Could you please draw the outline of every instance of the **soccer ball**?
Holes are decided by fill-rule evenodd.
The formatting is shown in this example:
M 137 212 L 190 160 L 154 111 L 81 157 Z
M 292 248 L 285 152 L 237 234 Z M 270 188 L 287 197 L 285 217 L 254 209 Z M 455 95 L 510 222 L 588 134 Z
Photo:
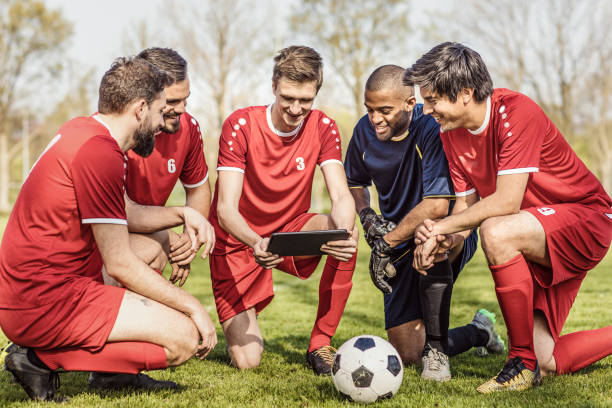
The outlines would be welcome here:
M 403 366 L 401 358 L 393 346 L 382 338 L 371 335 L 360 335 L 352 338 L 344 343 L 338 350 L 332 368 L 332 379 L 337 390 L 352 401 L 363 403 L 370 403 L 382 399 L 391 398 L 400 387 L 403 377 Z

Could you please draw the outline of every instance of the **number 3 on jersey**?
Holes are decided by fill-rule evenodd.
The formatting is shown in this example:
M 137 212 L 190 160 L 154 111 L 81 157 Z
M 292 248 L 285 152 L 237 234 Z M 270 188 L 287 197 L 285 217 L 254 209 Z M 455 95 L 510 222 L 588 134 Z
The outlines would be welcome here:
M 296 158 L 297 166 L 297 170 L 299 170 L 301 171 L 305 169 L 305 165 L 304 160 L 302 157 L 298 157 Z
M 175 173 L 176 169 L 175 159 L 169 159 L 168 162 L 168 172 L 171 173 Z

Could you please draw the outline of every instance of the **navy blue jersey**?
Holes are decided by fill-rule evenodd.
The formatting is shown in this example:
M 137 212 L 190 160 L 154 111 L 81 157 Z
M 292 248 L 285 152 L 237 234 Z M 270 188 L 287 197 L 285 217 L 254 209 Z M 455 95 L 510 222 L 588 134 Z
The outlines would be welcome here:
M 423 114 L 422 104 L 417 104 L 413 110 L 411 122 L 406 137 L 396 141 L 379 141 L 367 115 L 361 118 L 355 128 L 347 150 L 344 166 L 348 181 L 349 187 L 367 187 L 374 183 L 379 196 L 379 205 L 382 215 L 387 219 L 399 224 L 402 218 L 426 197 L 455 197 L 445 155 L 439 135 L 439 126 L 431 116 Z

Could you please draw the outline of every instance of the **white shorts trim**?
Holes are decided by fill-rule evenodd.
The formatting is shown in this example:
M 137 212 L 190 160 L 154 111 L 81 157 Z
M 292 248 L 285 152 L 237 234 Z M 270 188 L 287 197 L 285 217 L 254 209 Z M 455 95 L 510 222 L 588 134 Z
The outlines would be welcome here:
M 498 171 L 497 175 L 516 174 L 522 173 L 539 172 L 539 168 L 535 167 L 530 167 L 526 168 L 520 168 L 514 169 L 502 170 Z
M 337 163 L 343 166 L 343 164 L 340 160 L 334 159 L 330 159 L 322 162 L 319 166 L 321 168 L 326 165 L 332 163 Z
M 208 179 L 209 175 L 208 170 L 205 177 L 202 181 L 194 184 L 189 184 L 183 183 L 183 186 L 186 188 L 195 188 L 200 186 L 204 184 Z
M 464 192 L 455 192 L 455 197 L 462 197 L 470 195 L 476 192 L 475 188 L 473 188 L 469 190 Z
M 122 219 L 104 218 L 91 218 L 87 219 L 82 219 L 82 224 L 113 224 L 128 225 L 127 220 Z
M 217 171 L 231 171 L 243 173 L 245 172 L 244 169 L 233 167 L 217 167 Z

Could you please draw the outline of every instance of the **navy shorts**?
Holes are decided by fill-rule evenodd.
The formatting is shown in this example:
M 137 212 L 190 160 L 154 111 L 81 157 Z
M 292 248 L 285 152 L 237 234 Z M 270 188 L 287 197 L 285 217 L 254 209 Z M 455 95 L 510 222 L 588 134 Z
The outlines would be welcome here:
M 393 290 L 391 294 L 384 294 L 385 330 L 418 319 L 422 319 L 422 314 L 419 291 L 419 273 L 412 267 L 413 257 L 413 248 L 412 246 L 394 251 L 391 257 L 394 265 L 397 271 L 397 275 L 388 281 Z M 477 230 L 474 230 L 465 241 L 463 251 L 452 264 L 453 276 L 453 281 L 457 279 L 458 275 L 467 263 L 473 256 L 477 248 L 478 240 Z

